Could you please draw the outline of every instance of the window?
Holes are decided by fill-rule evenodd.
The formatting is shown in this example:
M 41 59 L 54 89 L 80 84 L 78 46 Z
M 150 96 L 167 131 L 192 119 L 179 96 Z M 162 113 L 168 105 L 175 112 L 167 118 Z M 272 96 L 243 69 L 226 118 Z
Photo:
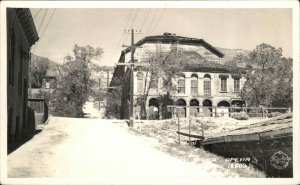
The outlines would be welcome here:
M 15 36 L 13 30 L 11 29 L 9 33 L 10 37 L 9 41 L 8 42 L 9 47 L 8 52 L 8 84 L 11 84 L 9 85 L 13 86 L 14 80 L 14 60 L 15 52 L 14 54 L 15 50 Z
M 161 51 L 161 42 L 159 40 L 156 44 L 156 53 L 160 53 Z
M 46 82 L 45 84 L 45 88 L 48 89 L 50 88 L 50 82 Z
M 15 138 L 16 140 L 19 139 L 20 133 L 19 129 L 20 125 L 20 120 L 18 115 L 16 118 L 16 125 L 15 134 Z
M 177 51 L 177 42 L 175 41 L 171 41 L 171 51 Z
M 198 94 L 198 76 L 195 74 L 194 73 L 191 77 L 191 93 L 194 94 Z
M 156 75 L 154 75 L 153 74 L 151 87 L 155 89 L 159 88 L 158 87 L 158 79 Z
M 227 78 L 221 78 L 221 92 L 227 92 Z
M 10 108 L 8 110 L 8 119 L 7 134 L 7 140 L 9 144 L 11 141 L 11 135 L 12 121 L 13 117 L 12 119 L 13 115 L 13 110 L 14 109 Z
M 211 95 L 211 80 L 210 75 L 206 74 L 205 76 L 204 74 L 204 95 Z
M 185 93 L 185 76 L 183 75 L 181 75 L 178 80 L 178 93 Z
M 23 56 L 24 58 L 22 49 L 20 46 L 20 52 L 21 50 L 20 54 L 19 65 L 18 80 L 18 94 L 21 95 L 22 91 L 22 75 L 24 62 L 23 60 Z
M 239 92 L 240 90 L 240 79 L 239 78 L 235 78 L 234 81 L 234 92 Z
M 137 93 L 141 94 L 142 92 L 143 94 L 143 74 L 139 72 L 137 75 Z

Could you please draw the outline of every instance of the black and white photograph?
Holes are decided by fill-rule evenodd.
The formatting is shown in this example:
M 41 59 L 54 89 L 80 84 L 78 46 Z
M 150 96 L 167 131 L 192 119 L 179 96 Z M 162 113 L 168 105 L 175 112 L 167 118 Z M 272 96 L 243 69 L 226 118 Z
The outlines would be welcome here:
M 299 1 L 211 1 L 90 1 L 1 1 L 1 115 L 1 184 L 299 184 L 299 102 Z

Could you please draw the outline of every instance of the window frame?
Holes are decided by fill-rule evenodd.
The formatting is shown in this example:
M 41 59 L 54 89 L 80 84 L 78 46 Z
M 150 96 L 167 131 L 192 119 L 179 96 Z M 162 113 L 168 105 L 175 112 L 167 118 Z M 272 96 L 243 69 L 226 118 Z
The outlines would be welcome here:
M 139 72 L 138 74 L 137 72 L 137 94 L 142 94 L 143 92 L 144 85 L 143 81 L 144 79 L 143 74 Z
M 198 76 L 196 74 L 192 74 L 191 77 L 191 94 L 197 95 L 199 93 L 198 86 Z
M 221 92 L 226 92 L 224 93 L 228 92 L 227 89 L 227 78 L 222 78 L 224 77 L 220 78 L 221 80 Z
M 234 92 L 240 92 L 240 78 L 234 78 Z M 237 84 L 237 82 L 238 82 L 238 83 Z M 237 87 L 238 87 L 238 88 L 237 89 Z
M 178 93 L 181 94 L 185 94 L 185 85 L 186 87 L 185 80 L 185 76 L 184 75 L 180 75 L 178 78 Z
M 8 49 L 8 80 L 8 84 L 13 87 L 14 85 L 14 74 L 15 58 L 15 53 L 16 37 L 14 31 L 11 27 L 9 30 L 9 34 Z
M 212 91 L 211 86 L 211 79 L 210 75 L 206 74 L 204 75 L 203 90 L 205 96 L 210 96 L 211 94 L 211 89 Z

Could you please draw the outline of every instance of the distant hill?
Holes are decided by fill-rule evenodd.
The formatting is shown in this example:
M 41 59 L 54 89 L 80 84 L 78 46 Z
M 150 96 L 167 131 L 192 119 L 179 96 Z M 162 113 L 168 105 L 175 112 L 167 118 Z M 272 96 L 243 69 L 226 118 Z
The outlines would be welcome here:
M 229 49 L 227 48 L 215 47 L 219 50 L 224 54 L 224 57 L 222 58 L 222 62 L 225 62 L 230 60 L 234 58 L 236 55 L 241 54 L 246 56 L 251 52 L 250 50 L 238 49 Z
M 31 82 L 32 88 L 40 88 L 42 85 L 42 81 L 45 76 L 57 76 L 59 75 L 58 70 L 58 66 L 60 66 L 59 64 L 45 57 L 38 56 L 36 55 L 32 55 L 31 58 L 31 66 L 30 64 L 31 72 L 31 77 L 32 75 Z

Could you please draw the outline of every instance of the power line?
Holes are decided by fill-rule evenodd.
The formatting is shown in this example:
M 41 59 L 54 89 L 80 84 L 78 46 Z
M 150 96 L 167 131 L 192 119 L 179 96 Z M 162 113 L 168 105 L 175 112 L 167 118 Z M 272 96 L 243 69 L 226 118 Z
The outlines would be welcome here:
M 116 51 L 122 40 L 124 36 L 124 30 L 122 34 L 122 35 L 117 45 L 116 46 L 112 55 L 112 58 L 114 56 Z M 126 23 L 124 29 L 127 29 L 129 22 L 131 18 L 131 16 L 133 12 L 133 7 L 130 12 Z
M 132 29 L 135 22 L 137 16 L 139 12 L 139 9 L 137 9 L 133 18 L 131 22 L 131 27 Z M 127 42 L 128 36 L 127 34 L 126 37 L 124 41 L 123 40 L 123 44 L 125 44 L 126 40 Z
M 42 38 L 45 32 L 46 31 L 49 24 L 50 23 L 53 16 L 56 10 L 56 8 L 55 8 L 46 26 L 42 34 L 41 35 L 40 40 Z
M 166 9 L 167 8 L 164 8 L 158 19 L 158 20 L 150 33 L 151 35 L 152 33 L 155 29 L 159 22 Z
M 51 21 L 54 14 L 56 10 L 56 9 L 55 7 L 54 11 L 53 11 L 51 16 L 50 19 L 49 19 L 47 24 L 46 25 L 46 26 L 39 39 L 41 41 L 42 38 L 47 29 L 49 24 Z M 38 42 L 33 50 L 33 53 L 37 47 L 39 42 Z
M 139 9 L 137 9 L 134 19 L 133 19 L 131 24 L 131 28 L 133 28 L 136 18 L 139 12 Z
M 148 30 L 146 35 L 148 35 L 150 29 L 157 14 L 158 9 L 156 9 L 154 15 L 154 17 L 153 17 L 151 22 L 150 25 L 149 25 L 147 30 Z
M 126 29 L 127 28 L 132 14 L 133 10 L 132 8 L 129 15 L 129 16 L 127 20 L 127 21 L 126 25 L 124 29 Z M 124 35 L 124 32 L 123 32 L 121 37 L 116 47 L 117 48 L 121 42 L 122 39 Z
M 48 9 L 46 9 L 44 13 L 41 21 L 38 27 L 38 31 L 39 33 L 44 23 L 45 19 L 47 15 Z
M 40 10 L 36 13 L 35 14 L 33 18 L 34 20 L 42 10 L 43 9 L 38 9 Z
M 143 27 L 146 21 L 151 10 L 152 9 L 149 9 L 146 16 L 145 17 L 142 23 L 140 30 L 142 30 Z

